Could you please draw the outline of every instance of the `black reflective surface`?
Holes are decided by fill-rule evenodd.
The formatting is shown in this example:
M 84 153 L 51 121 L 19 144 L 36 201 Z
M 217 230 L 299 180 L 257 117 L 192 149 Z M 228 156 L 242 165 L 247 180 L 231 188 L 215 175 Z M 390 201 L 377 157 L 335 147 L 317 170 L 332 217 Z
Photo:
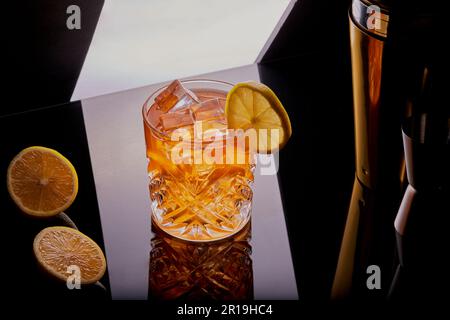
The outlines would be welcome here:
M 106 286 L 107 292 L 96 286 L 82 286 L 82 290 L 68 290 L 65 283 L 53 282 L 38 269 L 33 253 L 33 240 L 36 234 L 44 228 L 50 226 L 65 225 L 65 221 L 57 218 L 38 220 L 23 215 L 13 202 L 8 193 L 6 186 L 6 174 L 9 163 L 17 153 L 28 146 L 45 146 L 57 150 L 69 159 L 76 169 L 79 177 L 79 190 L 76 200 L 66 212 L 81 231 L 97 242 L 104 251 L 103 238 L 97 201 L 81 107 L 79 102 L 69 104 L 11 116 L 0 117 L 0 211 L 2 218 L 1 224 L 2 228 L 1 236 L 3 247 L 5 251 L 2 266 L 2 274 L 9 275 L 2 280 L 2 287 L 8 294 L 10 298 L 28 298 L 32 299 L 63 298 L 92 298 L 105 299 L 110 296 L 109 289 L 108 272 L 100 281 Z

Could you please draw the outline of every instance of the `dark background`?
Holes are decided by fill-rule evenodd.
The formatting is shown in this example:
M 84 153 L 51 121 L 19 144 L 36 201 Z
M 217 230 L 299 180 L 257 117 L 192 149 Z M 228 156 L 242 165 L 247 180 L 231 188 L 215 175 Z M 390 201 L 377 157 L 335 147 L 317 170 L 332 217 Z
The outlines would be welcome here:
M 7 103 L 3 103 L 0 107 L 0 115 L 18 112 L 46 106 L 68 102 L 73 92 L 98 21 L 104 0 L 21 0 L 4 2 L 4 18 L 6 29 L 4 33 L 6 37 L 6 57 L 4 67 L 6 74 L 6 89 L 4 93 Z M 80 30 L 69 30 L 66 26 L 66 21 L 69 16 L 66 12 L 67 7 L 71 5 L 78 5 L 81 10 L 81 17 L 82 25 Z

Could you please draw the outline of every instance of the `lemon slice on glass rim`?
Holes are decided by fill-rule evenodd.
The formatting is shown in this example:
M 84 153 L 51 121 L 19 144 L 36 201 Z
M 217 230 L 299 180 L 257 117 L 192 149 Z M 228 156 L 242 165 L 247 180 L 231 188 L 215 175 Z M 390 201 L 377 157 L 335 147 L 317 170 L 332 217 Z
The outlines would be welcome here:
M 292 133 L 291 123 L 288 115 L 282 104 L 276 95 L 270 88 L 263 84 L 253 81 L 237 83 L 228 93 L 225 106 L 225 112 L 229 129 L 255 130 L 257 138 L 257 153 L 271 153 L 284 147 Z M 263 136 L 265 141 L 260 141 Z

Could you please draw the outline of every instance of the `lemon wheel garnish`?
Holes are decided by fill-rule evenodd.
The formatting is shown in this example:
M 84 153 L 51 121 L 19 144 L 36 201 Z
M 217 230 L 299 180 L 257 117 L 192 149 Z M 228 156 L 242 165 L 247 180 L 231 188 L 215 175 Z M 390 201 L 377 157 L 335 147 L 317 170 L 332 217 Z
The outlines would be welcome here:
M 258 142 L 257 152 L 264 153 L 269 153 L 281 148 L 286 144 L 292 133 L 291 124 L 287 113 L 279 99 L 271 89 L 265 85 L 254 81 L 237 83 L 228 93 L 225 108 L 225 112 L 227 119 L 228 127 L 232 129 L 241 129 L 246 130 L 251 128 L 256 130 L 258 137 L 261 137 L 259 130 L 264 129 L 267 134 L 267 138 L 266 143 L 262 144 Z M 272 136 L 271 131 L 277 132 L 277 135 Z M 274 140 L 272 137 L 278 137 Z
M 22 150 L 11 162 L 8 168 L 7 175 L 7 187 L 10 195 L 19 208 L 24 212 L 30 215 L 40 217 L 46 217 L 53 216 L 67 209 L 74 201 L 78 191 L 78 180 L 76 171 L 72 164 L 62 155 L 56 151 L 45 147 L 34 146 Z
M 106 269 L 106 260 L 100 247 L 94 241 L 84 234 L 79 231 L 72 228 L 64 227 L 49 227 L 44 229 L 36 235 L 33 245 L 34 254 L 40 266 L 48 273 L 58 279 L 65 281 L 78 269 L 81 284 L 88 284 L 95 283 L 103 277 Z

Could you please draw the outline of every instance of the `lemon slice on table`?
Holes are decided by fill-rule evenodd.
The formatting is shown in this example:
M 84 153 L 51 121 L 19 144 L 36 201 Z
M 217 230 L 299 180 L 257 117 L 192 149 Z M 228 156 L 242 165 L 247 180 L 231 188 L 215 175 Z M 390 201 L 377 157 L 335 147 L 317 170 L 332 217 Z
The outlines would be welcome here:
M 96 282 L 102 278 L 106 269 L 106 260 L 102 250 L 94 241 L 84 234 L 79 231 L 72 228 L 64 227 L 49 227 L 44 229 L 36 235 L 33 245 L 33 250 L 36 258 L 39 264 L 46 272 L 60 280 L 65 281 L 71 275 L 74 270 L 68 269 L 68 267 L 75 266 L 79 268 L 81 284 L 91 284 Z
M 258 142 L 257 152 L 262 153 L 269 153 L 282 148 L 286 144 L 292 133 L 291 123 L 287 113 L 279 99 L 271 89 L 265 85 L 254 81 L 237 83 L 228 93 L 225 108 L 228 126 L 231 129 L 241 129 L 245 130 L 252 129 L 256 130 L 257 136 L 260 138 L 265 136 L 266 141 L 264 143 Z M 272 131 L 277 134 L 271 134 Z
M 22 150 L 11 162 L 8 168 L 7 175 L 7 185 L 9 193 L 14 201 L 21 210 L 27 214 L 38 217 L 46 217 L 53 216 L 67 209 L 74 201 L 78 191 L 78 178 L 74 167 L 65 157 L 56 151 L 45 147 L 34 146 Z

